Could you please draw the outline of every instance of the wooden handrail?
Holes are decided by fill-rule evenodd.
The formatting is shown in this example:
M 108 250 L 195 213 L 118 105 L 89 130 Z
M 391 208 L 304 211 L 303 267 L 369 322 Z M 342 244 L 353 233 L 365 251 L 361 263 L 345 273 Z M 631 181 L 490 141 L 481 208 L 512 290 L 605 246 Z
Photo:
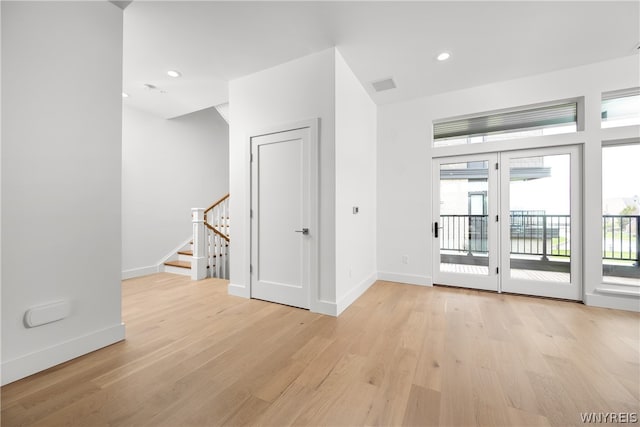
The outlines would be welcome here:
M 209 207 L 204 211 L 205 213 L 211 210 L 218 205 L 228 198 L 229 198 L 230 194 L 228 193 L 217 201 L 215 202 Z
M 230 241 L 230 240 L 229 236 L 228 236 L 223 233 L 219 231 L 208 223 L 206 222 L 205 221 L 205 226 L 224 239 L 228 242 Z

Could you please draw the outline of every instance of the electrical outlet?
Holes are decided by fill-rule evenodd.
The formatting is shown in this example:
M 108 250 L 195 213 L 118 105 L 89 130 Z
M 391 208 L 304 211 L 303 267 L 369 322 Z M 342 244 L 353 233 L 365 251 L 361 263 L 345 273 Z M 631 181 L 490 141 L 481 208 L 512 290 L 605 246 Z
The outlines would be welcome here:
M 409 262 L 409 260 L 408 255 L 403 255 L 401 259 L 402 259 L 402 264 L 408 264 Z

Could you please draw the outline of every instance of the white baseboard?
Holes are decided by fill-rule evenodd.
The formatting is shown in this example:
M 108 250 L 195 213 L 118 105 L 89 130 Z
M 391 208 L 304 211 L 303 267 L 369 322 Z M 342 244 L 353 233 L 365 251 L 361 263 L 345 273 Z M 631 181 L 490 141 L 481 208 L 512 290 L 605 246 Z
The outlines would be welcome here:
M 600 294 L 596 289 L 596 293 L 586 293 L 584 299 L 585 305 L 598 307 L 640 312 L 640 299 L 636 296 L 606 294 Z
M 378 272 L 377 277 L 378 280 L 388 281 L 422 286 L 433 286 L 433 282 L 431 277 L 427 276 L 415 275 L 398 273 L 382 272 Z
M 191 241 L 192 237 L 189 237 L 182 243 L 165 256 L 154 265 L 126 270 L 122 271 L 121 276 L 121 280 L 124 280 L 132 278 L 139 277 L 147 275 L 165 271 L 164 266 L 164 262 L 171 260 L 178 259 L 178 252 L 189 245 Z M 183 273 L 172 271 L 166 271 L 171 272 L 178 274 L 183 274 Z
M 337 317 L 338 313 L 338 308 L 336 303 L 328 301 L 322 300 L 317 300 L 311 303 L 310 311 L 313 312 L 330 316 Z
M 229 283 L 228 286 L 228 294 L 234 296 L 245 298 L 250 298 L 250 294 L 249 289 L 245 286 Z
M 2 363 L 2 371 L 1 385 L 5 385 L 72 359 L 102 348 L 125 339 L 125 324 L 119 324 L 107 328 L 90 333 L 26 355 Z
M 338 301 L 337 306 L 337 311 L 336 315 L 338 316 L 348 307 L 360 297 L 369 287 L 375 283 L 377 279 L 377 273 L 372 273 L 371 275 L 361 282 Z
M 160 260 L 158 261 L 157 265 L 160 266 L 164 265 L 164 263 L 170 260 L 173 260 L 178 258 L 178 252 L 189 245 L 193 237 L 189 236 L 184 242 L 179 245 L 170 252 L 164 257 Z
M 122 271 L 121 276 L 121 280 L 124 280 L 156 273 L 160 271 L 158 265 L 149 266 L 132 269 Z

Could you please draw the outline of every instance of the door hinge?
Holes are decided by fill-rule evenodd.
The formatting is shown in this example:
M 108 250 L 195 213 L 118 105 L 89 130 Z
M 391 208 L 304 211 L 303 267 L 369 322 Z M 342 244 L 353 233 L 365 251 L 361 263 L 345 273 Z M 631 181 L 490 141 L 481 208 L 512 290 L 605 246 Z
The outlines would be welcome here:
M 254 210 L 250 209 L 250 218 L 253 218 L 253 211 Z
M 495 169 L 498 170 L 499 168 L 499 163 L 496 162 L 495 165 Z
M 496 274 L 499 274 L 499 267 L 496 267 Z
M 254 272 L 253 271 L 253 268 L 251 264 L 250 265 L 250 273 Z
M 496 215 L 496 217 L 495 221 L 498 222 L 499 222 L 499 215 Z
M 253 162 L 253 153 L 251 153 L 250 156 L 250 162 Z

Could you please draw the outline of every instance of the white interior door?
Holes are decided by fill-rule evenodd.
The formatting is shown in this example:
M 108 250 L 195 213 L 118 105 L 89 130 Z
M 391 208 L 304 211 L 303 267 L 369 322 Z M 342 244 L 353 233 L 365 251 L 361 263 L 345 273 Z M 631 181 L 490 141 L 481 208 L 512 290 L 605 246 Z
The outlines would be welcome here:
M 498 172 L 495 167 L 497 160 L 497 155 L 493 153 L 479 155 L 433 159 L 433 216 L 435 220 L 432 226 L 434 262 L 434 283 L 480 289 L 498 291 L 498 229 L 496 221 L 498 202 Z
M 251 297 L 309 309 L 310 281 L 310 244 L 318 230 L 311 229 L 310 204 L 310 128 L 304 128 L 251 138 L 251 211 Z
M 501 254 L 501 291 L 576 300 L 582 300 L 581 188 L 580 149 L 575 146 L 562 147 L 508 152 L 500 154 L 501 174 L 501 216 L 510 220 L 501 222 L 501 247 L 505 249 Z

